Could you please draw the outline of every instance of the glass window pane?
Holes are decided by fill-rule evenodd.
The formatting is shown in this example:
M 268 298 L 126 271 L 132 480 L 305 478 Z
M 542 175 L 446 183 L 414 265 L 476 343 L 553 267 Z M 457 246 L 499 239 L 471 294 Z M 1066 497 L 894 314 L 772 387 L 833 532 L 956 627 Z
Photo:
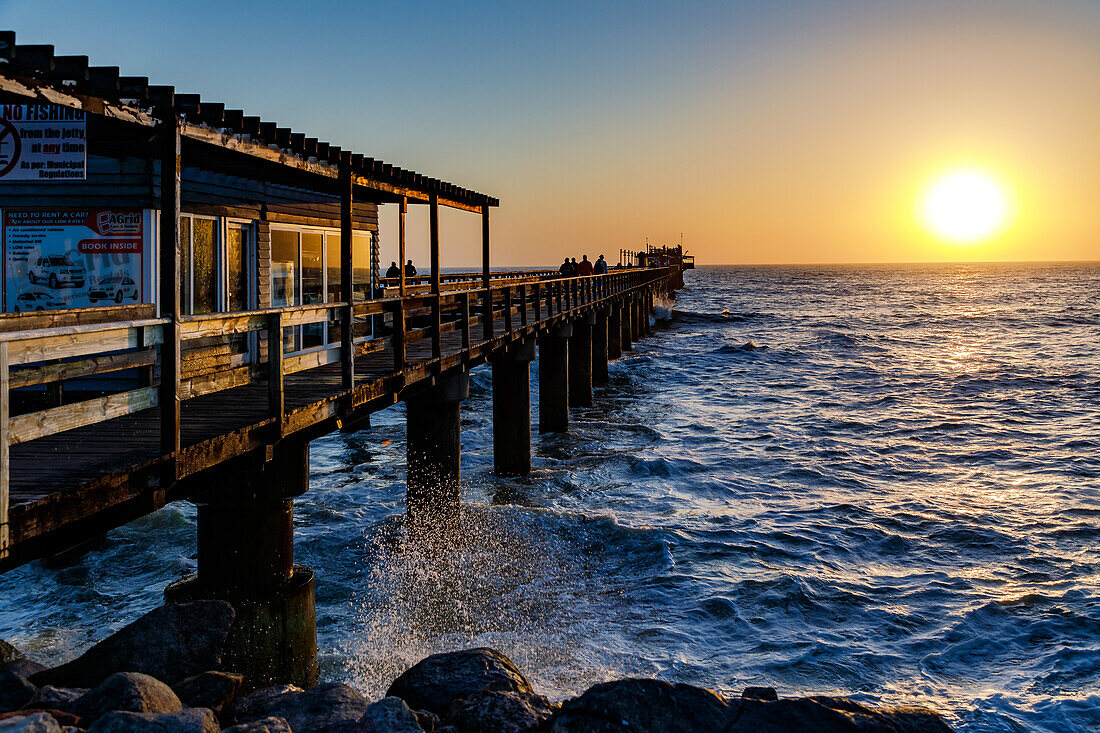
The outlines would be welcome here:
M 188 314 L 192 313 L 191 306 L 191 218 L 181 216 L 179 230 L 181 255 L 180 268 L 181 286 L 180 290 L 181 306 L 181 313 Z
M 340 298 L 341 281 L 340 255 L 341 239 L 339 235 L 326 235 L 326 262 L 328 293 L 326 302 L 339 302 Z
M 207 219 L 193 219 L 192 224 L 193 234 L 192 238 L 194 285 L 194 302 L 193 313 L 198 314 L 215 312 L 216 287 L 215 272 L 215 221 Z
M 298 305 L 296 281 L 297 275 L 298 236 L 296 232 L 276 230 L 271 232 L 272 247 L 271 262 L 271 300 L 273 308 L 292 305 Z
M 230 224 L 227 230 L 226 254 L 227 262 L 227 303 L 229 311 L 242 311 L 247 310 L 249 303 L 249 289 L 248 267 L 250 248 L 250 236 L 251 229 L 250 225 Z
M 322 234 L 313 232 L 302 232 L 301 237 L 301 289 L 303 306 L 324 303 L 324 279 Z M 315 323 L 303 326 L 303 348 L 310 348 L 324 344 L 324 323 Z
M 353 303 L 358 303 L 371 299 L 370 286 L 371 260 L 371 233 L 354 233 L 353 238 Z M 356 316 L 353 321 L 353 334 L 355 338 L 371 335 L 370 316 Z

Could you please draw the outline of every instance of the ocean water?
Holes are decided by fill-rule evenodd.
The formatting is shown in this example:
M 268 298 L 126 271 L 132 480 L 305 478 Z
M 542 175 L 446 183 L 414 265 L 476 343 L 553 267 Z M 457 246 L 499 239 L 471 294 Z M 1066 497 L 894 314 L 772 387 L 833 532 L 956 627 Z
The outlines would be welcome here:
M 376 414 L 371 430 L 319 439 L 312 448 L 312 491 L 297 502 L 297 559 L 315 567 L 322 674 L 379 697 L 398 672 L 429 653 L 484 644 L 504 650 L 551 698 L 565 698 L 601 681 L 633 674 L 738 692 L 746 685 L 774 685 L 782 695 L 837 694 L 876 704 L 925 704 L 941 709 L 960 732 L 1100 730 L 1100 339 L 1100 265 L 1038 265 L 704 268 L 687 273 L 688 288 L 661 310 L 657 333 L 611 367 L 611 385 L 597 389 L 594 408 L 574 411 L 568 435 L 535 436 L 533 475 L 501 480 L 491 473 L 491 400 L 489 374 L 477 369 L 463 415 L 465 544 L 440 557 L 425 558 L 403 541 L 404 422 L 400 406 Z M 65 659 L 158 603 L 165 584 L 194 568 L 194 511 L 175 504 L 113 533 L 82 556 L 29 565 L 0 577 L 0 634 L 46 660 Z

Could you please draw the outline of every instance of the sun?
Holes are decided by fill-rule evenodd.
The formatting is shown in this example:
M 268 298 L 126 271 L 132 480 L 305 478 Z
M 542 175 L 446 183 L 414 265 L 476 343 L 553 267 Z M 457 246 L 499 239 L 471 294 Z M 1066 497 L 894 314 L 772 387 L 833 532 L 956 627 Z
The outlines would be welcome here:
M 951 171 L 934 180 L 919 199 L 917 216 L 922 228 L 930 235 L 943 242 L 957 244 L 975 244 L 991 240 L 1005 231 L 1009 227 L 1011 209 L 1009 196 L 1004 187 L 992 176 L 981 171 L 968 169 Z

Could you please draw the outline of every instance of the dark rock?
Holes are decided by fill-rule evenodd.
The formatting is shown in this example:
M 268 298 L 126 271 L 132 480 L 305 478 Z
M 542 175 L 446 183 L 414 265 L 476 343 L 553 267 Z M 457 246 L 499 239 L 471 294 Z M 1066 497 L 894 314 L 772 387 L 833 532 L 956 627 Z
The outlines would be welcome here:
M 244 723 L 223 729 L 222 733 L 292 733 L 292 730 L 287 722 L 283 718 L 275 717 L 267 717 L 259 720 Z
M 187 603 L 170 604 L 157 608 L 94 646 L 78 658 L 61 666 L 35 674 L 29 679 L 33 684 L 72 687 L 93 687 L 112 674 L 119 672 L 139 672 L 170 683 L 220 666 L 222 649 L 234 615 L 232 607 L 223 601 L 195 601 Z
M 32 660 L 25 658 L 21 658 L 9 662 L 5 664 L 0 665 L 0 670 L 13 672 L 29 680 L 34 675 L 48 669 L 46 666 Z
M 619 733 L 623 731 L 659 731 L 663 733 L 724 733 L 734 711 L 723 699 L 711 691 L 683 684 L 672 684 L 658 680 L 632 679 L 595 685 L 579 697 L 566 701 L 552 719 L 548 728 L 551 733 Z
M 446 720 L 449 725 L 453 725 L 459 733 L 523 733 L 535 730 L 553 715 L 555 709 L 545 697 L 532 693 L 505 692 L 490 690 L 483 690 L 453 704 Z
M 46 711 L 18 711 L 0 716 L 0 732 L 5 733 L 61 733 L 62 729 L 58 721 Z
M 898 733 L 951 733 L 952 730 L 938 713 L 928 709 L 912 707 L 880 708 L 879 713 L 893 722 Z
M 274 705 L 268 714 L 284 718 L 294 731 L 306 731 L 310 733 L 334 733 L 349 730 L 365 713 L 370 703 L 362 695 L 348 685 L 337 683 L 326 683 L 294 695 L 276 698 Z
M 186 707 L 207 708 L 214 710 L 217 715 L 233 700 L 243 681 L 242 675 L 226 672 L 208 671 L 173 684 L 172 689 Z
M 23 677 L 11 671 L 0 671 L 0 712 L 12 711 L 23 707 L 34 695 L 37 688 Z
M 951 729 L 934 713 L 919 711 L 928 715 L 918 715 L 914 709 L 908 708 L 900 715 L 888 710 L 876 710 L 843 698 L 823 697 L 810 697 L 772 701 L 743 699 L 739 710 L 728 729 L 728 733 L 858 733 L 949 733 Z M 915 712 L 911 717 L 909 711 Z
M 432 655 L 419 662 L 396 679 L 388 690 L 387 695 L 403 698 L 412 709 L 423 709 L 442 717 L 446 715 L 452 703 L 459 698 L 465 698 L 483 689 L 528 693 L 532 692 L 530 685 L 515 665 L 501 653 L 486 647 L 461 651 Z
M 220 729 L 213 711 L 199 708 L 192 708 L 172 713 L 145 713 L 118 711 L 105 714 L 89 727 L 87 733 L 219 733 Z
M 354 730 L 354 726 L 365 713 L 370 703 L 351 687 L 337 683 L 325 683 L 306 691 L 288 691 L 284 688 L 270 688 L 253 693 L 233 702 L 230 707 L 228 716 L 235 723 L 249 722 L 269 716 L 280 717 L 286 720 L 292 730 L 313 733 L 333 733 Z
M 0 664 L 4 664 L 21 659 L 25 659 L 25 655 L 12 645 L 0 638 Z
M 182 704 L 174 692 L 165 684 L 150 676 L 138 673 L 127 672 L 113 674 L 102 683 L 79 698 L 72 706 L 72 711 L 88 723 L 111 711 L 121 711 L 156 714 L 173 713 L 182 710 Z
M 61 688 L 47 685 L 36 690 L 30 701 L 24 705 L 24 709 L 55 709 L 69 711 L 80 697 L 89 691 L 85 688 Z
M 301 688 L 291 685 L 281 685 L 258 690 L 234 700 L 226 710 L 226 719 L 232 723 L 244 723 L 267 717 L 275 707 L 279 698 L 286 696 L 293 696 L 303 692 Z
M 774 701 L 778 700 L 778 696 L 776 690 L 770 687 L 749 686 L 743 691 L 741 697 L 745 698 L 769 701 Z
M 46 713 L 53 717 L 61 726 L 79 726 L 81 722 L 79 717 L 68 712 L 54 709 L 23 709 L 25 710 L 16 711 L 0 714 L 0 721 L 34 715 L 40 713 Z
M 360 733 L 425 733 L 416 713 L 408 707 L 401 698 L 391 696 L 368 706 L 365 713 L 358 721 L 356 730 Z
M 439 717 L 433 713 L 423 710 L 414 711 L 421 728 L 428 733 L 433 733 L 439 727 L 441 722 Z

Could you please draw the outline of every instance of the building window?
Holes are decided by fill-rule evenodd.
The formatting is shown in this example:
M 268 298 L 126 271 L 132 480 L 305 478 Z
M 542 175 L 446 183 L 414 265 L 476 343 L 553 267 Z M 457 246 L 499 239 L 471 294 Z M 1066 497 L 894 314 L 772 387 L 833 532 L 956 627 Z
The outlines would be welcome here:
M 338 231 L 313 228 L 278 228 L 272 227 L 271 288 L 273 307 L 312 305 L 340 302 L 341 277 L 340 262 L 341 239 Z M 340 337 L 338 323 L 333 312 L 327 323 L 315 323 L 286 329 L 284 348 L 287 352 L 339 344 Z M 353 296 L 356 303 L 371 298 L 371 271 L 370 264 L 372 232 L 355 233 L 353 240 Z M 354 334 L 358 337 L 369 336 L 369 319 L 357 319 Z
M 253 289 L 251 285 L 252 227 L 251 223 L 229 222 L 224 219 L 186 215 L 180 219 L 181 256 L 181 308 L 184 314 L 201 314 L 247 310 L 251 305 Z

